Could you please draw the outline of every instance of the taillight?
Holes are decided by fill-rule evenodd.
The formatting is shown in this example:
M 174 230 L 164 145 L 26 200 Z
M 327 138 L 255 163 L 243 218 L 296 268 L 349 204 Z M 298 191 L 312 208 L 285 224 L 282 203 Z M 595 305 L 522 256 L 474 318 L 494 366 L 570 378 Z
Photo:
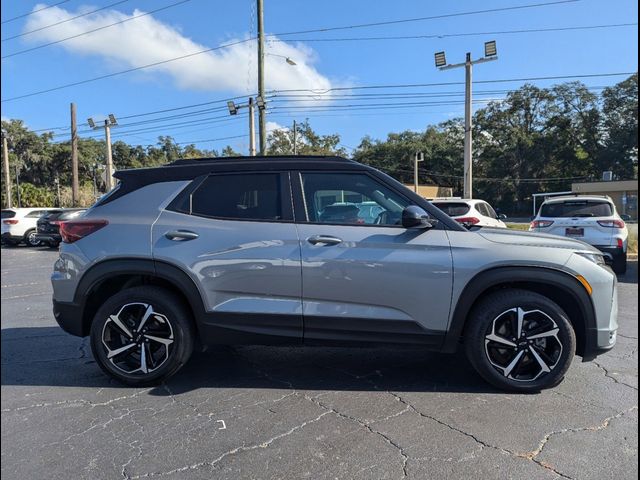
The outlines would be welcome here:
M 541 228 L 546 228 L 550 226 L 554 223 L 554 221 L 546 220 L 534 220 L 530 225 L 530 229 Z
M 469 225 L 474 225 L 480 222 L 480 219 L 479 219 L 475 217 L 458 217 L 460 218 L 455 218 L 456 221 L 462 224 Z
M 107 225 L 109 221 L 101 219 L 96 220 L 86 219 L 88 220 L 64 221 L 59 222 L 60 230 L 60 234 L 64 243 L 72 243 L 85 237 L 97 231 Z
M 624 247 L 624 243 L 622 239 L 618 238 L 617 241 L 617 246 L 618 248 L 622 248 Z
M 13 225 L 18 224 L 19 220 L 15 219 L 9 219 L 7 220 L 3 220 L 3 223 L 7 225 Z
M 622 220 L 601 220 L 597 223 L 603 227 L 610 228 L 617 228 L 621 229 L 625 227 L 625 222 Z

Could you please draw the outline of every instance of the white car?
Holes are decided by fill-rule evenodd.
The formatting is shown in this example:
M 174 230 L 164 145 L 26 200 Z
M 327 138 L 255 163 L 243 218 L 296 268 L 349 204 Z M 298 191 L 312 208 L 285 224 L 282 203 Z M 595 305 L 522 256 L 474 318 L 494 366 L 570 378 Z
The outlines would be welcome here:
M 581 240 L 592 245 L 601 250 L 608 262 L 616 273 L 625 273 L 627 266 L 627 254 L 628 230 L 624 221 L 617 212 L 614 202 L 607 196 L 593 196 L 575 195 L 571 196 L 556 197 L 546 200 L 541 206 L 536 216 L 531 223 L 529 230 L 539 232 L 553 234 Z
M 448 215 L 460 223 L 468 227 L 476 226 L 481 227 L 507 228 L 507 226 L 502 220 L 506 219 L 506 215 L 498 215 L 496 212 L 486 201 L 473 199 L 464 199 L 449 198 L 445 199 L 434 199 L 431 203 Z
M 41 242 L 36 238 L 37 224 L 38 219 L 46 213 L 62 211 L 58 208 L 11 208 L 1 210 L 1 235 L 2 243 L 10 245 L 17 245 L 23 242 L 30 246 L 38 246 Z

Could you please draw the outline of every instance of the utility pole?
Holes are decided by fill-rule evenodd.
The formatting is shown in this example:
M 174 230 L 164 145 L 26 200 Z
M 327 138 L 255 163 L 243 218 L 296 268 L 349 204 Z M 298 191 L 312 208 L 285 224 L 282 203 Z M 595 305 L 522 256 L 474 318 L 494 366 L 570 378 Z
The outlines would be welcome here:
M 417 194 L 418 192 L 419 183 L 418 172 L 418 163 L 424 161 L 424 156 L 423 152 L 416 152 L 414 158 L 414 190 Z
M 113 187 L 113 178 L 112 180 L 113 170 L 112 154 L 111 141 L 110 128 L 117 125 L 117 120 L 113 114 L 109 114 L 107 118 L 104 120 L 104 124 L 99 126 L 92 118 L 88 118 L 88 123 L 91 128 L 94 129 L 104 128 L 105 132 L 106 152 L 106 162 L 105 177 L 106 192 L 109 192 Z
M 19 179 L 19 166 L 17 163 L 15 168 L 16 170 L 16 176 L 17 194 L 17 198 L 18 208 L 21 208 L 21 197 Z
M 9 168 L 8 147 L 7 140 L 4 134 L 2 138 L 3 146 L 3 167 L 5 188 L 6 202 L 6 207 L 11 209 L 12 205 L 12 196 L 10 174 Z
M 77 133 L 76 110 L 75 103 L 71 103 L 70 107 L 71 117 L 71 151 L 72 173 L 72 207 L 77 207 L 79 200 L 79 190 L 78 167 L 78 142 Z M 59 184 L 58 186 L 58 192 L 59 190 Z
M 56 175 L 54 182 L 56 189 L 56 205 L 59 209 L 61 206 L 60 187 L 59 175 Z
M 253 98 L 249 98 L 248 104 L 249 116 L 249 136 L 250 134 L 249 143 L 249 152 L 250 156 L 256 156 L 255 131 L 255 108 Z
M 472 60 L 470 52 L 466 54 L 466 59 L 464 63 L 450 64 L 446 64 L 445 52 L 436 52 L 435 59 L 436 66 L 441 70 L 448 70 L 465 66 L 465 101 L 464 156 L 464 177 L 463 194 L 464 198 L 473 199 L 473 179 L 472 138 L 472 68 L 474 64 L 483 63 L 496 60 L 498 59 L 496 45 L 495 41 L 485 42 L 485 56 L 476 60 Z
M 297 127 L 296 120 L 293 120 L 293 154 L 297 156 Z
M 264 32 L 263 9 L 263 0 L 257 0 L 258 40 L 258 95 L 263 102 L 265 99 L 264 72 Z M 264 108 L 259 108 L 259 147 L 260 155 L 263 156 L 266 154 L 266 112 Z
M 98 196 L 97 193 L 97 176 L 98 164 L 94 162 L 93 169 L 93 192 L 94 200 L 97 200 Z

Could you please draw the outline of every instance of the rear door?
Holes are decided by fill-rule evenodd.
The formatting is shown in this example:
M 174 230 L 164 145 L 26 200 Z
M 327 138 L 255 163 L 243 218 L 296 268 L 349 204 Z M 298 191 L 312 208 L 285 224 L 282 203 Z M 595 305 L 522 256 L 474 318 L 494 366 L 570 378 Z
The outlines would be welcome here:
M 215 174 L 196 180 L 161 213 L 152 230 L 153 253 L 154 259 L 177 266 L 190 275 L 198 287 L 204 300 L 206 313 L 205 326 L 208 341 L 223 343 L 231 342 L 272 343 L 300 342 L 302 337 L 301 263 L 297 232 L 294 225 L 288 172 L 244 172 L 240 174 Z
M 367 172 L 304 172 L 299 172 L 293 182 L 296 205 L 296 217 L 302 255 L 304 343 L 318 341 L 353 341 L 439 345 L 447 325 L 450 307 L 452 283 L 452 258 L 446 231 L 441 229 L 420 230 L 406 229 L 401 226 L 401 212 L 411 201 Z M 321 213 L 332 205 L 355 205 L 350 209 L 345 207 L 341 217 L 336 214 L 327 219 Z M 362 214 L 357 206 L 374 201 L 378 213 L 375 218 Z
M 577 198 L 560 202 L 545 203 L 541 208 L 540 217 L 544 220 L 549 220 L 554 222 L 549 228 L 542 230 L 547 233 L 575 238 L 597 246 L 610 246 L 613 236 L 613 229 L 602 226 L 597 222 L 610 219 L 614 211 L 611 203 L 605 200 L 590 200 Z

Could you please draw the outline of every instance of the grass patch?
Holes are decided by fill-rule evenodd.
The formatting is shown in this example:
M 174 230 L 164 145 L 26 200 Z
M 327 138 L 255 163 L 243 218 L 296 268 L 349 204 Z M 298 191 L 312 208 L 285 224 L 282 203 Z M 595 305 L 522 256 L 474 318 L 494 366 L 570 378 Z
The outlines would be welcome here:
M 638 254 L 638 240 L 637 233 L 630 233 L 628 241 L 628 253 L 637 254 Z

